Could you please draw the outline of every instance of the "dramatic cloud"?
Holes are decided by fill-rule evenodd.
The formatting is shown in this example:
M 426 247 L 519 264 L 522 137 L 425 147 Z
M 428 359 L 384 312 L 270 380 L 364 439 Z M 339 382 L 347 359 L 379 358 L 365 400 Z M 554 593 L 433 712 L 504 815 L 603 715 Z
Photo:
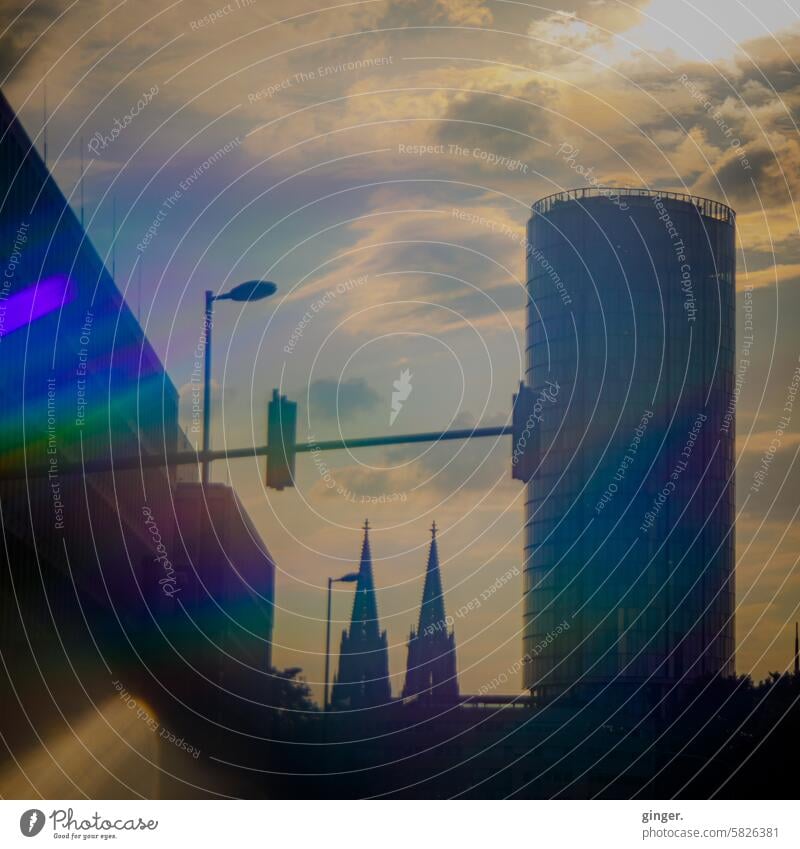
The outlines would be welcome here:
M 441 141 L 466 147 L 478 146 L 498 156 L 519 156 L 543 152 L 540 142 L 549 138 L 548 113 L 539 106 L 548 105 L 553 98 L 553 91 L 542 84 L 530 83 L 518 90 L 507 87 L 500 91 L 482 91 L 454 96 L 447 108 L 438 136 Z

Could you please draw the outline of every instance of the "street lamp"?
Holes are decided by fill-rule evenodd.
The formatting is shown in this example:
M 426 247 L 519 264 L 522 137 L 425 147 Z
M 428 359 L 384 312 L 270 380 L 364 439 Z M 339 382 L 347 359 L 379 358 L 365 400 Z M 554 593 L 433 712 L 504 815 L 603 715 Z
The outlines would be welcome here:
M 211 389 L 211 347 L 213 302 L 219 300 L 230 300 L 240 302 L 247 302 L 261 300 L 277 292 L 277 287 L 274 283 L 266 281 L 250 281 L 238 285 L 228 292 L 217 296 L 210 290 L 205 291 L 205 345 L 204 368 L 203 445 L 204 458 L 202 464 L 202 483 L 206 484 L 209 480 L 210 464 L 206 457 L 210 449 Z
M 325 657 L 324 690 L 324 711 L 327 712 L 329 707 L 329 679 L 330 647 L 331 611 L 332 588 L 332 584 L 340 582 L 345 583 L 357 582 L 360 574 L 355 572 L 346 574 L 339 578 L 328 578 L 326 646 Z

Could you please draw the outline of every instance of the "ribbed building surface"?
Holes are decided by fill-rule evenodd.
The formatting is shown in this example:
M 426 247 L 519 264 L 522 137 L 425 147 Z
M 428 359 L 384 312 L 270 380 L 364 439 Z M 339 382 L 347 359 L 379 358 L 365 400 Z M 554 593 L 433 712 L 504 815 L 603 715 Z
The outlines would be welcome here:
M 630 189 L 585 189 L 550 196 L 534 204 L 528 230 L 527 263 L 528 288 L 527 383 L 540 401 L 537 407 L 538 468 L 528 486 L 525 562 L 525 686 L 542 699 L 620 684 L 657 695 L 674 683 L 734 671 L 734 542 L 733 531 L 735 214 L 723 204 L 690 196 Z

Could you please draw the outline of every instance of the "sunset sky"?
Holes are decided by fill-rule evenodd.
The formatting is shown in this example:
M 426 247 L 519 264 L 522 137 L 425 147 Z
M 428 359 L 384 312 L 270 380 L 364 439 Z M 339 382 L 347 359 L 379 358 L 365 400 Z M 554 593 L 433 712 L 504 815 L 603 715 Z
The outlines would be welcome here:
M 185 429 L 192 429 L 190 380 L 202 321 L 203 292 L 259 277 L 276 281 L 280 291 L 271 300 L 245 307 L 223 302 L 216 307 L 214 445 L 236 447 L 266 442 L 266 399 L 274 386 L 299 402 L 301 439 L 411 432 L 505 423 L 524 364 L 524 244 L 529 205 L 541 196 L 590 183 L 677 190 L 722 200 L 738 212 L 738 332 L 743 332 L 745 289 L 752 287 L 754 344 L 737 411 L 737 492 L 740 506 L 774 437 L 800 355 L 800 249 L 794 193 L 800 188 L 800 1 L 573 0 L 556 5 L 509 0 L 368 0 L 330 4 L 268 0 L 124 2 L 4 2 L 0 80 L 40 151 L 46 84 L 48 165 L 78 211 L 82 141 L 86 229 L 111 269 L 112 222 L 117 208 L 116 279 L 182 393 Z M 462 692 L 475 692 L 520 656 L 523 487 L 510 479 L 510 440 L 327 453 L 328 476 L 308 454 L 299 458 L 296 490 L 266 491 L 263 462 L 217 463 L 214 479 L 233 483 L 278 564 L 275 663 L 300 667 L 319 695 L 322 678 L 326 579 L 355 568 L 364 519 L 370 519 L 379 611 L 389 637 L 394 693 L 402 688 L 408 631 L 417 618 L 431 522 L 437 520 L 447 611 L 454 616 Z M 737 517 L 737 668 L 758 677 L 790 663 L 799 596 L 800 508 L 800 405 L 780 440 L 766 482 Z M 409 396 L 390 425 L 392 384 L 409 369 Z M 335 596 L 336 640 L 350 609 L 351 584 Z M 487 600 L 463 617 L 455 613 L 495 585 Z M 519 692 L 519 677 L 513 675 L 504 691 Z

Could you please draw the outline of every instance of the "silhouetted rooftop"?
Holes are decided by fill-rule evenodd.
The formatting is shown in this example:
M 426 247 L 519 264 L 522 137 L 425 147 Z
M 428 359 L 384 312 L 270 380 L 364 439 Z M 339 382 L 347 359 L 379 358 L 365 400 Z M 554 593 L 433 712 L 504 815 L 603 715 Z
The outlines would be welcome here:
M 628 187 L 596 186 L 561 191 L 544 197 L 532 204 L 532 211 L 536 214 L 547 214 L 558 204 L 574 201 L 613 197 L 618 198 L 660 198 L 665 201 L 676 201 L 691 204 L 697 208 L 702 215 L 731 224 L 735 223 L 735 211 L 727 205 L 712 199 L 671 191 Z

